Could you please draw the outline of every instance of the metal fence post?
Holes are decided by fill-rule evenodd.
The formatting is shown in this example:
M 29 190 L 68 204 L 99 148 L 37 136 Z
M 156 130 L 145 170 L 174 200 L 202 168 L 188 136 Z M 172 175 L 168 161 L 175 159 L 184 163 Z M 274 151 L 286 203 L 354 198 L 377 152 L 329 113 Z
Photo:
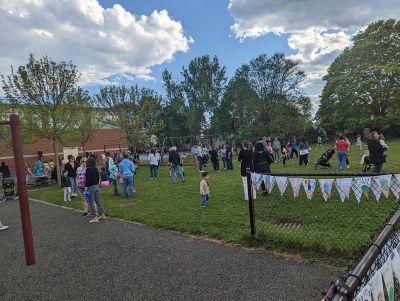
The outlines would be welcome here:
M 27 189 L 25 175 L 25 171 L 21 137 L 20 125 L 18 116 L 15 113 L 10 116 L 10 122 L 12 139 L 12 143 L 14 155 L 16 173 L 17 177 L 17 189 L 19 198 L 20 210 L 23 234 L 25 251 L 26 263 L 29 266 L 35 264 L 35 256 L 33 240 L 29 206 Z
M 246 168 L 247 183 L 248 195 L 248 200 L 250 219 L 251 235 L 254 236 L 255 236 L 256 232 L 255 222 L 254 203 L 253 197 L 252 186 L 251 172 L 250 168 Z

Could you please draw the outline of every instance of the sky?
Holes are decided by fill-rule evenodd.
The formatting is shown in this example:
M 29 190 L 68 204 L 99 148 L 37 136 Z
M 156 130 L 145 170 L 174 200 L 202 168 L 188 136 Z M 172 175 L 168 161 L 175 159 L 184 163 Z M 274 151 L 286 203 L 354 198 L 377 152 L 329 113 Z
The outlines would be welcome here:
M 302 88 L 318 106 L 318 97 L 324 84 L 322 80 L 331 62 L 347 47 L 351 46 L 353 35 L 362 30 L 371 22 L 400 16 L 400 0 L 345 0 L 197 0 L 0 0 L 0 74 L 9 75 L 11 65 L 15 67 L 25 64 L 31 52 L 38 58 L 47 55 L 57 61 L 72 61 L 81 72 L 80 85 L 95 94 L 102 85 L 136 84 L 154 89 L 163 95 L 161 72 L 167 68 L 175 79 L 179 79 L 181 70 L 195 57 L 207 54 L 211 56 L 217 55 L 221 64 L 226 65 L 228 78 L 232 76 L 237 68 L 263 53 L 270 55 L 276 52 L 283 52 L 288 57 L 297 61 L 307 76 Z

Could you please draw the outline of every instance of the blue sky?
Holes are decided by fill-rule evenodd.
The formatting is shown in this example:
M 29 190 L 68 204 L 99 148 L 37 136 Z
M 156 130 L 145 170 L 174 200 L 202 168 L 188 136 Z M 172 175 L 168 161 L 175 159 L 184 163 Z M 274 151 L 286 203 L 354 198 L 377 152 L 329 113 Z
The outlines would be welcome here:
M 10 65 L 17 67 L 26 63 L 29 54 L 39 57 L 46 55 L 57 61 L 71 61 L 76 64 L 81 73 L 80 85 L 95 94 L 102 85 L 137 84 L 154 89 L 163 94 L 161 72 L 167 68 L 175 78 L 179 78 L 181 69 L 194 58 L 205 54 L 218 56 L 221 64 L 227 66 L 227 75 L 232 76 L 238 67 L 263 53 L 270 55 L 276 52 L 282 52 L 297 62 L 307 75 L 303 88 L 318 107 L 318 97 L 324 84 L 322 79 L 331 63 L 345 48 L 351 46 L 353 34 L 364 28 L 370 23 L 381 19 L 396 18 L 400 15 L 400 0 L 324 0 L 287 0 L 283 1 L 269 0 L 82 0 L 55 1 L 51 0 L 16 0 L 10 1 L 0 0 L 0 74 L 6 75 L 10 73 Z
M 160 0 L 132 1 L 127 0 L 123 1 L 113 1 L 103 0 L 99 2 L 105 7 L 111 7 L 115 4 L 121 4 L 123 7 L 136 15 L 149 15 L 155 10 L 161 10 L 166 9 L 172 18 L 181 22 L 186 36 L 192 37 L 194 41 L 190 46 L 190 50 L 185 53 L 179 52 L 175 54 L 172 62 L 166 62 L 152 68 L 152 75 L 156 79 L 153 81 L 138 80 L 134 81 L 122 81 L 123 83 L 128 84 L 136 83 L 144 86 L 153 88 L 162 93 L 163 91 L 161 74 L 164 69 L 168 69 L 172 73 L 175 78 L 179 77 L 183 66 L 187 66 L 192 59 L 198 56 L 207 54 L 211 56 L 217 55 L 221 63 L 227 67 L 227 74 L 229 77 L 233 75 L 236 69 L 244 63 L 248 63 L 251 59 L 262 53 L 270 55 L 278 51 L 289 55 L 295 52 L 287 46 L 287 35 L 283 35 L 279 36 L 272 34 L 255 39 L 249 39 L 242 42 L 234 36 L 230 29 L 234 19 L 228 10 L 229 1 L 223 0 L 195 0 L 187 1 L 184 5 L 182 0 L 172 0 L 164 1 Z M 93 86 L 90 90 L 95 93 L 98 89 L 98 86 Z

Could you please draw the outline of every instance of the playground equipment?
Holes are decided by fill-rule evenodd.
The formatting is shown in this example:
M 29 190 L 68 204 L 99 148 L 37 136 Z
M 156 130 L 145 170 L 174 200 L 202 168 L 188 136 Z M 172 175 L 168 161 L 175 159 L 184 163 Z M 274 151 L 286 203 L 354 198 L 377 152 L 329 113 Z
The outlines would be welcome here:
M 197 134 L 199 135 L 194 135 L 174 137 L 164 137 L 162 145 L 163 149 L 167 148 L 168 149 L 173 146 L 176 146 L 178 150 L 182 151 L 186 151 L 190 150 L 192 146 L 196 143 L 203 143 L 207 145 L 207 146 L 210 145 L 214 144 L 219 146 L 221 144 L 225 142 L 222 139 L 221 135 L 217 134 L 211 135 Z

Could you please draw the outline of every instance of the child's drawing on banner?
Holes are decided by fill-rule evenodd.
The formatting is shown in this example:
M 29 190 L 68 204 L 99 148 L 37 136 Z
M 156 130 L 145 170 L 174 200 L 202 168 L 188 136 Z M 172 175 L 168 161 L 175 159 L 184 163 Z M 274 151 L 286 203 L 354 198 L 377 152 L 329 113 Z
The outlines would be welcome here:
M 381 272 L 388 296 L 389 301 L 394 301 L 394 282 L 392 266 L 391 264 L 391 260 L 389 258 L 383 265 L 380 270 Z
M 292 188 L 294 197 L 297 198 L 299 195 L 300 188 L 303 181 L 303 179 L 301 178 L 289 178 L 289 182 L 291 183 Z
M 390 188 L 392 192 L 395 196 L 398 201 L 400 194 L 400 174 L 394 174 L 390 185 Z
M 355 300 L 356 301 L 372 301 L 372 289 L 370 283 L 367 283 L 364 287 L 359 293 L 356 297 Z
M 281 194 L 281 196 L 283 195 L 286 190 L 288 184 L 288 180 L 287 177 L 275 177 L 275 181 Z
M 370 281 L 372 292 L 372 296 L 374 301 L 385 301 L 384 294 L 383 284 L 381 271 L 379 269 L 371 279 Z
M 258 185 L 260 182 L 261 178 L 261 174 L 255 173 L 251 173 L 251 177 L 253 185 Z
M 315 188 L 316 184 L 316 180 L 314 179 L 304 179 L 303 182 L 303 187 L 305 191 L 306 195 L 309 201 L 310 199 L 311 201 Z
M 356 177 L 358 178 L 354 178 L 354 181 L 352 186 L 353 190 L 354 193 L 358 202 L 360 202 L 362 195 L 363 195 L 367 198 L 368 198 L 370 189 L 371 177 Z
M 275 178 L 274 176 L 264 175 L 263 176 L 263 180 L 266 187 L 269 193 L 271 193 L 275 183 Z
M 377 201 L 379 201 L 381 194 L 381 192 L 379 180 L 378 180 L 374 177 L 373 177 L 371 182 L 370 189 L 373 193 L 374 194 Z
M 344 178 L 340 179 L 335 179 L 335 181 L 336 187 L 340 197 L 340 198 L 343 203 L 345 199 L 349 199 L 351 186 L 353 179 L 351 178 Z
M 331 196 L 331 192 L 334 181 L 333 179 L 318 179 L 319 183 L 324 200 L 327 201 Z

